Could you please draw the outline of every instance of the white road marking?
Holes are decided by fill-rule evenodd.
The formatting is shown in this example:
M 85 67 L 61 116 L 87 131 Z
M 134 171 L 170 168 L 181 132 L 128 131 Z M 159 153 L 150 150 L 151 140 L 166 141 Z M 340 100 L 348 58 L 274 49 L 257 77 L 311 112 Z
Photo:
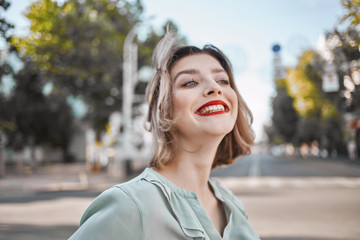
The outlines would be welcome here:
M 253 155 L 255 156 L 251 159 L 251 165 L 249 169 L 249 177 L 256 178 L 261 176 L 261 168 L 260 161 L 260 157 L 257 153 L 257 155 Z

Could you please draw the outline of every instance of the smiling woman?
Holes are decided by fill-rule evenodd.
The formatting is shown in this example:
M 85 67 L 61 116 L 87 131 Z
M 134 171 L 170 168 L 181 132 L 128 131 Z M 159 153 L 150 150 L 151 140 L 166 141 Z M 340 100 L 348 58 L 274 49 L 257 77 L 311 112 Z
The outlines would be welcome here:
M 230 62 L 221 51 L 212 45 L 208 45 L 201 49 L 193 46 L 179 46 L 175 34 L 168 32 L 155 49 L 153 62 L 156 72 L 147 89 L 147 100 L 149 104 L 148 121 L 148 130 L 153 133 L 155 146 L 149 168 L 133 180 L 113 187 L 100 195 L 85 212 L 81 220 L 81 226 L 70 239 L 177 239 L 204 239 L 208 240 L 259 239 L 247 220 L 247 214 L 238 198 L 214 179 L 209 178 L 211 170 L 218 166 L 231 163 L 238 157 L 249 153 L 254 137 L 251 127 L 252 115 L 235 86 Z
M 213 100 L 222 101 L 226 112 L 225 117 L 231 116 L 236 118 L 236 124 L 230 123 L 229 125 L 233 131 L 228 131 L 225 136 L 220 136 L 221 143 L 217 143 L 214 149 L 221 149 L 216 156 L 213 162 L 213 167 L 231 163 L 235 160 L 237 156 L 244 155 L 250 153 L 250 146 L 253 142 L 254 136 L 250 125 L 252 121 L 252 114 L 236 88 L 234 81 L 231 65 L 229 61 L 221 51 L 212 45 L 207 45 L 202 49 L 192 46 L 182 46 L 176 47 L 172 42 L 177 40 L 169 33 L 157 46 L 154 62 L 156 66 L 157 71 L 153 79 L 149 84 L 147 99 L 150 104 L 149 110 L 148 121 L 155 137 L 155 152 L 150 166 L 159 167 L 160 162 L 166 163 L 175 157 L 177 146 L 182 142 L 174 139 L 178 136 L 178 126 L 175 121 L 185 122 L 186 118 L 186 114 L 174 114 L 177 104 L 188 102 L 193 98 L 199 97 L 199 91 L 203 91 L 200 95 L 205 95 L 199 103 L 205 104 L 208 108 L 196 109 L 203 111 L 209 110 L 219 104 L 213 104 L 210 107 L 207 102 Z M 236 99 L 231 112 L 226 103 L 226 98 L 234 94 Z M 226 125 L 225 122 L 215 124 L 208 122 L 212 119 L 207 118 L 203 123 L 207 123 L 213 128 Z M 201 142 L 204 136 L 200 135 L 195 136 Z M 189 125 L 187 128 L 191 131 L 196 131 Z M 198 110 L 194 114 L 201 115 Z M 179 101 L 175 101 L 178 95 Z M 234 95 L 231 99 L 234 101 Z

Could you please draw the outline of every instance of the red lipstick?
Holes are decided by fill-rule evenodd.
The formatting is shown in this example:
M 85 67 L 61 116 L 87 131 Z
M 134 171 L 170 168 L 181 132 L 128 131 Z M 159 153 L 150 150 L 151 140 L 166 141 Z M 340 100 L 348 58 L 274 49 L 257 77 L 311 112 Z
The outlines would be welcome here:
M 206 103 L 199 108 L 198 109 L 195 113 L 201 116 L 208 116 L 221 114 L 229 112 L 229 108 L 227 104 L 223 101 L 219 100 L 214 100 Z M 223 105 L 225 109 L 224 111 L 216 111 L 202 114 L 198 111 L 201 109 L 208 106 L 212 106 L 210 105 Z

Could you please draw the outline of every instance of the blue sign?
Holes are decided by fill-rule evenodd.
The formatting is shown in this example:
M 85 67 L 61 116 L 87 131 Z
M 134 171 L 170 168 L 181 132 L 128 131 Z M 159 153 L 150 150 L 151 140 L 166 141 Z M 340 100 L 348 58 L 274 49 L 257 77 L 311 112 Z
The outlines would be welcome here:
M 280 45 L 278 44 L 274 44 L 272 48 L 272 51 L 276 53 L 280 51 L 281 49 Z

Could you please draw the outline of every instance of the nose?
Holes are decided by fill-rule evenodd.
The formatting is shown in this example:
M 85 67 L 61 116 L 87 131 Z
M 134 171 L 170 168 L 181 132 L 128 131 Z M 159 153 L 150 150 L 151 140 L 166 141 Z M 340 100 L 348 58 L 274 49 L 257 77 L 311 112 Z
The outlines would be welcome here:
M 206 86 L 204 90 L 204 96 L 207 97 L 205 96 L 217 95 L 221 95 L 222 93 L 221 87 L 220 87 L 218 83 L 213 80 L 211 80 Z

